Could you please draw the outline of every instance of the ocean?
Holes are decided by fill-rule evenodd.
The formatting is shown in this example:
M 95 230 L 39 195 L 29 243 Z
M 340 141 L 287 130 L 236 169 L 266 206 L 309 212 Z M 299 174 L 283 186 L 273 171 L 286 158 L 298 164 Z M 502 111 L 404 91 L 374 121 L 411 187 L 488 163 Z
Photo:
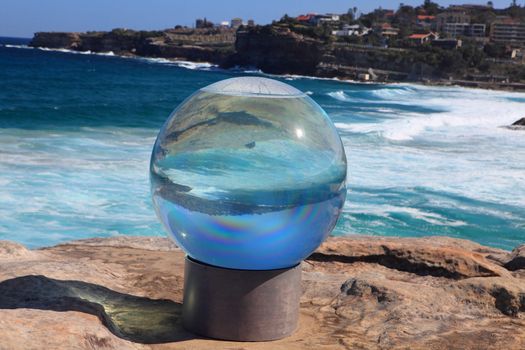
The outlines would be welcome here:
M 160 59 L 121 58 L 108 53 L 99 55 L 27 48 L 27 40 L 0 38 L 0 239 L 17 241 L 32 248 L 52 245 L 74 239 L 123 235 L 164 236 L 163 231 L 152 208 L 148 175 L 149 158 L 156 134 L 173 109 L 195 90 L 222 79 L 263 73 L 247 70 L 222 70 L 207 64 L 168 61 Z M 408 84 L 365 84 L 291 76 L 275 77 L 307 93 L 324 108 L 335 124 L 343 140 L 348 160 L 348 193 L 344 208 L 333 235 L 427 236 L 440 235 L 467 239 L 507 250 L 525 242 L 525 130 L 511 130 L 504 127 L 525 116 L 525 94 L 454 87 L 436 87 Z

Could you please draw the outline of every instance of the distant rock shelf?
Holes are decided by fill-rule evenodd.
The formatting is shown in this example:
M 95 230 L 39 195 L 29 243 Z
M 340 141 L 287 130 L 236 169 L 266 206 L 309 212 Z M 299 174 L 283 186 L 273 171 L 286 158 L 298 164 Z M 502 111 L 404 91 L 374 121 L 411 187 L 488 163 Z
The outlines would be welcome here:
M 1 349 L 95 349 L 226 349 L 255 347 L 259 349 L 472 349 L 523 349 L 525 344 L 525 246 L 520 246 L 512 252 L 486 247 L 469 241 L 444 237 L 404 238 L 353 236 L 329 239 L 303 263 L 303 289 L 299 329 L 289 338 L 267 343 L 237 343 L 200 338 L 184 330 L 181 323 L 184 253 L 166 238 L 122 237 L 75 241 L 43 249 L 29 250 L 17 243 L 0 240 L 0 305 Z

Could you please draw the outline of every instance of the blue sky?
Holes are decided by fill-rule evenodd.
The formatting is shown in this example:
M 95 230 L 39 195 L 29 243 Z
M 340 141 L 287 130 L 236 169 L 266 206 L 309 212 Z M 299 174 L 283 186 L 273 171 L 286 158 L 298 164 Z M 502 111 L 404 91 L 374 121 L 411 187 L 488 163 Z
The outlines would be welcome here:
M 107 30 L 118 27 L 137 29 L 163 29 L 179 24 L 192 26 L 196 17 L 206 17 L 213 21 L 229 20 L 234 17 L 240 17 L 244 19 L 252 18 L 258 23 L 268 23 L 286 13 L 292 16 L 308 12 L 333 12 L 338 13 L 345 12 L 348 8 L 356 6 L 360 11 L 367 12 L 380 6 L 384 8 L 397 8 L 400 2 L 412 5 L 422 4 L 423 0 L 405 0 L 401 1 L 383 0 L 356 0 L 352 1 L 334 0 L 265 0 L 261 1 L 233 0 L 181 0 L 53 0 L 2 0 L 0 7 L 0 36 L 29 37 L 36 31 L 70 31 Z M 485 3 L 485 1 L 459 1 L 437 0 L 442 5 L 465 3 Z M 493 0 L 495 7 L 507 7 L 512 0 Z

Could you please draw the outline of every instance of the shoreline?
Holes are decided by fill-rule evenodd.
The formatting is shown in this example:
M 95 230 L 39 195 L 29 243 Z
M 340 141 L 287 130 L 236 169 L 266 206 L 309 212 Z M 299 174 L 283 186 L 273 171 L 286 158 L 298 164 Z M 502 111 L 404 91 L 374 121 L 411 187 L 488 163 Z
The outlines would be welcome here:
M 20 45 L 5 44 L 0 45 L 7 48 L 24 49 L 31 49 L 49 52 L 59 52 L 68 54 L 91 55 L 141 60 L 153 63 L 164 64 L 171 64 L 181 68 L 195 70 L 212 71 L 212 70 L 228 72 L 250 74 L 256 74 L 284 79 L 290 78 L 295 79 L 306 79 L 335 81 L 343 83 L 374 85 L 389 85 L 404 84 L 434 87 L 458 87 L 494 91 L 500 91 L 521 93 L 525 92 L 525 84 L 517 83 L 492 83 L 467 80 L 433 80 L 411 81 L 400 80 L 378 81 L 364 81 L 346 78 L 304 75 L 289 73 L 279 74 L 271 73 L 267 73 L 255 67 L 245 67 L 223 68 L 218 64 L 210 62 L 194 61 L 172 58 L 142 56 L 131 53 L 120 54 L 116 54 L 112 51 L 101 52 L 89 51 L 83 51 L 61 48 L 37 47 L 26 45 Z

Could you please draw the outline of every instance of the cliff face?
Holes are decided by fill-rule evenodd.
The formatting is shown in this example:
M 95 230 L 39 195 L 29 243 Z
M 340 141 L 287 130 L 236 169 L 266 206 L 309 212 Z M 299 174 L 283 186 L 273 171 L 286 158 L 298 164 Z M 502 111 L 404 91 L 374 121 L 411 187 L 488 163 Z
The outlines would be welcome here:
M 172 58 L 176 58 L 190 61 L 201 62 L 208 62 L 216 64 L 221 64 L 226 61 L 233 52 L 233 45 L 229 47 L 218 47 L 198 45 L 173 45 L 157 38 L 150 38 L 142 46 L 135 51 L 136 55 L 151 57 Z
M 129 53 L 137 51 L 141 51 L 145 53 L 143 49 L 146 39 L 153 37 L 161 32 L 141 32 L 122 30 L 114 30 L 110 32 L 65 33 L 53 32 L 40 32 L 35 34 L 29 46 L 37 47 L 60 48 L 82 51 L 103 52 L 112 51 L 116 53 Z
M 80 42 L 77 48 L 82 51 L 104 52 L 111 51 L 118 53 L 123 53 L 132 52 L 132 50 L 136 50 L 142 47 L 145 35 L 141 35 L 141 32 L 121 31 L 111 31 L 113 32 L 93 33 L 85 33 L 80 35 Z M 149 35 L 156 35 L 154 33 Z
M 380 78 L 389 74 L 399 79 L 404 79 L 410 74 L 414 75 L 415 66 L 412 56 L 402 51 L 397 51 L 354 47 L 347 45 L 329 44 L 285 30 L 278 30 L 270 26 L 263 26 L 239 31 L 235 37 L 231 32 L 229 37 L 222 34 L 196 34 L 188 33 L 182 34 L 176 31 L 151 32 L 124 30 L 114 30 L 110 32 L 66 33 L 36 33 L 30 45 L 37 47 L 62 48 L 81 51 L 104 52 L 112 51 L 118 54 L 181 59 L 185 60 L 211 62 L 228 69 L 235 66 L 254 67 L 268 73 L 281 74 L 296 74 L 330 77 L 355 78 L 360 72 L 365 72 L 370 68 L 376 69 Z M 220 41 L 212 41 L 213 37 L 218 37 Z
M 72 49 L 76 49 L 80 43 L 80 33 L 54 32 L 37 32 L 34 36 L 29 46 L 37 47 L 58 48 Z
M 324 48 L 322 42 L 309 38 L 303 37 L 294 33 L 278 31 L 270 27 L 257 27 L 252 29 L 238 32 L 235 44 L 235 53 L 224 66 L 229 67 L 236 65 L 241 66 L 251 66 L 262 70 L 267 73 L 282 74 L 287 73 L 292 74 L 315 75 L 323 54 Z
M 165 238 L 122 237 L 76 241 L 44 249 L 30 250 L 16 243 L 0 241 L 0 349 L 222 349 L 245 348 L 281 350 L 332 349 L 525 349 L 525 246 L 518 247 L 512 253 L 479 245 L 469 241 L 444 237 L 404 238 L 353 236 L 329 239 L 302 264 L 302 291 L 299 327 L 289 338 L 263 343 L 230 342 L 200 338 L 184 330 L 181 323 L 184 253 Z
M 284 30 L 279 30 L 269 27 L 255 27 L 238 32 L 235 45 L 236 53 L 226 61 L 225 66 L 230 67 L 235 65 L 256 67 L 268 73 L 283 74 L 283 73 L 309 75 L 325 77 L 356 78 L 360 74 L 372 69 L 380 80 L 394 79 L 403 80 L 408 78 L 417 79 L 422 76 L 432 76 L 436 74 L 435 69 L 415 59 L 412 53 L 401 49 L 393 49 L 375 48 L 339 43 L 327 43 Z
M 416 59 L 411 51 L 400 49 L 368 48 L 360 47 L 356 45 L 342 44 L 334 44 L 323 58 L 326 65 L 333 65 L 341 67 L 362 67 L 371 68 L 382 75 L 401 76 L 407 78 L 418 79 L 423 76 L 433 76 L 437 73 L 435 69 Z
M 442 84 L 455 84 L 468 86 L 525 90 L 525 84 L 520 83 L 519 75 L 514 72 L 515 66 L 496 65 L 483 74 L 487 81 L 469 77 L 468 72 L 477 72 L 477 68 L 464 66 L 466 62 L 462 53 L 456 50 L 442 50 L 438 52 L 428 47 L 420 50 L 397 48 L 373 47 L 333 41 L 329 39 L 323 41 L 291 31 L 290 28 L 269 25 L 242 28 L 238 31 L 231 29 L 201 29 L 179 28 L 160 31 L 137 31 L 122 29 L 116 29 L 109 32 L 67 33 L 36 33 L 30 45 L 36 47 L 61 48 L 82 51 L 103 52 L 112 51 L 119 55 L 132 55 L 214 63 L 224 68 L 231 68 L 236 66 L 257 68 L 267 73 L 282 74 L 294 74 L 324 77 L 336 77 L 346 79 L 360 79 L 363 73 L 368 73 L 374 81 L 431 81 Z M 491 76 L 494 72 L 508 76 L 509 82 L 496 80 Z

